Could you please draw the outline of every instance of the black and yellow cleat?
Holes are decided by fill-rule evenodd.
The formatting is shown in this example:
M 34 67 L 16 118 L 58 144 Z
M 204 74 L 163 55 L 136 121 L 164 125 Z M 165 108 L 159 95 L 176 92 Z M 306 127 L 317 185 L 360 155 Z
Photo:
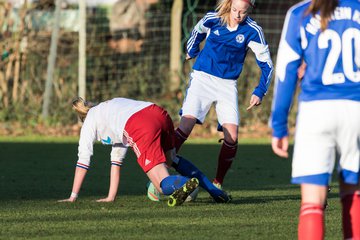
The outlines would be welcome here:
M 224 191 L 221 192 L 223 193 L 217 196 L 213 196 L 213 199 L 216 201 L 214 202 L 221 203 L 228 203 L 232 201 L 232 196 L 228 193 Z
M 170 195 L 168 202 L 168 206 L 172 207 L 175 206 L 181 205 L 192 192 L 199 186 L 199 182 L 197 178 L 191 178 L 180 188 L 174 191 L 173 194 Z

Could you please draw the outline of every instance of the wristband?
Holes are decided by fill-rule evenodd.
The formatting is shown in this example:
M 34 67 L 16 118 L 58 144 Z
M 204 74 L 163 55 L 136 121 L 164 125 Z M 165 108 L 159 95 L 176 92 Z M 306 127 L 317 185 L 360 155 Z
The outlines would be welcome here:
M 73 192 L 71 192 L 70 198 L 77 198 L 78 196 L 78 194 Z

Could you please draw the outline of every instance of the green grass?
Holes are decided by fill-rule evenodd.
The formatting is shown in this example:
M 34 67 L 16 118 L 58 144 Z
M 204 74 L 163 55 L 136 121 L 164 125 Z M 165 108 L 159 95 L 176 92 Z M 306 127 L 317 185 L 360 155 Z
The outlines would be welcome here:
M 108 190 L 110 162 L 109 160 L 110 148 L 96 144 L 92 165 L 76 203 L 56 203 L 57 200 L 67 198 L 70 194 L 77 155 L 77 138 L 67 138 L 66 141 L 55 138 L 47 138 L 43 140 L 35 138 L 17 138 L 9 142 L 4 138 L 0 138 L 0 239 L 213 239 L 296 239 L 297 221 L 300 202 L 299 190 L 297 186 L 289 184 L 291 164 L 290 160 L 283 160 L 274 156 L 267 139 L 256 141 L 242 141 L 239 147 L 237 158 L 227 176 L 224 186 L 233 195 L 233 202 L 229 204 L 214 204 L 205 191 L 201 191 L 196 202 L 172 208 L 167 206 L 165 198 L 159 203 L 147 200 L 145 187 L 148 180 L 136 162 L 134 154 L 130 151 L 123 167 L 118 199 L 113 203 L 95 203 L 96 199 L 106 196 Z M 214 140 L 196 141 L 185 144 L 180 154 L 191 160 L 211 178 L 215 175 L 216 158 L 220 145 Z M 329 207 L 326 211 L 326 239 L 341 239 L 341 208 L 337 195 L 337 186 L 334 182 L 329 199 Z

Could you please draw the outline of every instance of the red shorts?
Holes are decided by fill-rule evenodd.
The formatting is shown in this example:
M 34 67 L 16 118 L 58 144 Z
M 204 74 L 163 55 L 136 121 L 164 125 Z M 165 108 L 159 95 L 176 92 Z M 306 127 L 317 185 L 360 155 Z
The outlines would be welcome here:
M 166 161 L 165 152 L 174 148 L 174 128 L 172 120 L 166 111 L 162 108 L 154 104 L 153 104 L 132 115 L 127 122 L 124 129 L 124 135 L 137 156 L 139 165 L 140 165 L 145 173 L 147 172 L 155 166 Z

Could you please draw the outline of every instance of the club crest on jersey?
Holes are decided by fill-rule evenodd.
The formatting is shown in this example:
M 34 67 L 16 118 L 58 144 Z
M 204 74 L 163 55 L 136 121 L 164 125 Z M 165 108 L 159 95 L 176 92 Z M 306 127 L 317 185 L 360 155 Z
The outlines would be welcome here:
M 242 43 L 244 42 L 245 38 L 243 34 L 238 34 L 236 37 L 236 41 L 241 44 Z

